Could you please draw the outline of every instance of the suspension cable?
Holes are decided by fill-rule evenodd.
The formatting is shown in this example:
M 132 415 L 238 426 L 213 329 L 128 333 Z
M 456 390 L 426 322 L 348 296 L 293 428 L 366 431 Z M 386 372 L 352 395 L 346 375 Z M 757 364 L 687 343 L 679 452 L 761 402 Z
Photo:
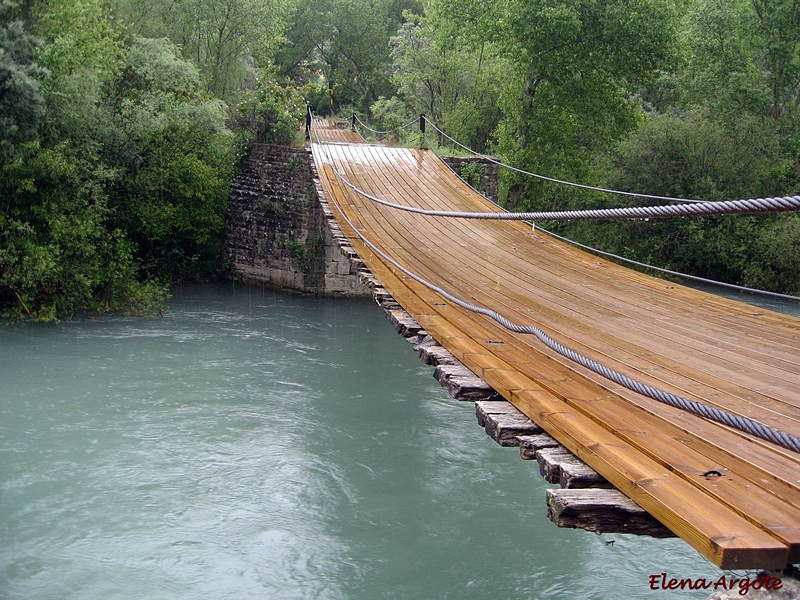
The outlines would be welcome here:
M 737 290 L 752 293 L 793 301 L 800 301 L 800 296 L 785 294 L 752 288 L 686 274 L 643 263 L 581 244 L 573 240 L 566 238 L 540 227 L 546 233 L 556 238 L 595 253 L 648 269 L 687 279 Z M 550 213 L 512 213 L 505 211 L 498 213 L 459 213 L 444 211 L 434 211 L 392 203 L 372 195 L 352 184 L 335 166 L 329 158 L 329 164 L 339 179 L 357 193 L 375 202 L 389 207 L 427 215 L 448 217 L 483 218 L 494 218 L 501 219 L 504 214 L 508 220 L 522 220 L 528 222 L 536 219 L 526 217 L 535 214 L 541 215 Z M 685 207 L 675 207 L 679 210 Z M 719 205 L 719 201 L 712 204 Z
M 631 259 L 586 245 L 569 238 L 562 236 L 538 225 L 539 230 L 557 239 L 595 254 L 654 271 L 698 282 L 731 289 L 746 293 L 762 295 L 788 301 L 800 301 L 800 296 L 786 294 L 748 287 L 700 277 L 659 267 Z M 498 203 L 484 195 L 467 181 L 447 163 L 444 159 L 434 148 L 430 149 L 448 168 L 451 172 L 474 191 L 479 194 L 487 201 L 502 209 Z
M 800 196 L 707 202 L 679 205 L 665 205 L 564 211 L 516 212 L 485 212 L 449 211 L 426 209 L 391 202 L 372 195 L 356 186 L 331 165 L 342 182 L 359 194 L 379 204 L 392 208 L 429 216 L 486 220 L 505 220 L 528 221 L 550 220 L 554 221 L 565 220 L 641 219 L 676 217 L 683 216 L 702 216 L 736 214 L 750 214 L 788 212 L 800 210 Z
M 644 263 L 612 253 L 588 246 L 576 241 L 557 234 L 538 226 L 538 229 L 555 238 L 590 252 L 640 267 L 654 270 L 663 273 L 695 281 L 701 283 L 724 287 L 735 290 L 748 293 L 764 295 L 780 299 L 794 301 L 800 301 L 800 296 L 791 295 L 748 287 L 705 278 L 671 270 Z
M 800 453 L 800 437 L 785 432 L 748 418 L 647 385 L 611 369 L 557 342 L 536 326 L 520 326 L 493 310 L 464 301 L 406 268 L 371 242 L 349 219 L 333 195 L 332 200 L 347 223 L 364 244 L 409 277 L 457 305 L 469 311 L 489 317 L 508 330 L 517 333 L 534 335 L 545 345 L 559 354 L 605 378 L 630 390 L 657 401 L 755 436 L 792 451 Z M 339 175 L 318 136 L 316 146 L 322 150 L 335 173 Z M 347 187 L 354 187 L 348 182 Z
M 515 172 L 543 180 L 573 187 L 595 191 L 638 198 L 669 201 L 690 203 L 711 202 L 707 200 L 689 199 L 666 196 L 654 195 L 616 190 L 576 183 L 558 179 L 527 171 L 502 162 L 490 156 L 483 154 L 471 149 L 450 136 L 438 127 L 435 123 L 428 121 L 441 135 L 465 150 L 487 161 Z
M 362 127 L 375 134 L 380 135 L 387 135 L 394 132 L 393 130 L 383 131 L 376 130 L 372 128 L 361 120 L 361 118 L 355 113 L 353 113 L 353 116 L 358 123 Z M 399 127 L 398 129 L 405 129 L 415 124 L 421 120 L 419 116 L 411 121 Z

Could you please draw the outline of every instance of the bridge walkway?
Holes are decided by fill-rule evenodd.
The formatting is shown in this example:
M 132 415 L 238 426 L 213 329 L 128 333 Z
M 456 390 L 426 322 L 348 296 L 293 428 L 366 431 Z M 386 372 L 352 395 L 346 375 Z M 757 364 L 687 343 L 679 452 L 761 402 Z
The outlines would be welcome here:
M 359 233 L 402 266 L 461 299 L 496 311 L 518 324 L 537 326 L 562 344 L 638 381 L 754 419 L 796 436 L 800 430 L 800 319 L 742 304 L 638 273 L 568 246 L 520 222 L 448 219 L 415 214 L 376 204 L 346 185 L 341 177 L 370 194 L 389 201 L 428 209 L 495 212 L 496 208 L 460 181 L 432 151 L 340 142 L 340 134 L 318 129 L 325 144 L 312 144 L 320 180 L 341 225 L 359 256 L 398 302 L 441 344 L 533 421 L 720 568 L 781 568 L 800 561 L 800 455 L 757 438 L 665 405 L 616 384 L 550 350 L 531 335 L 513 333 L 487 317 L 462 309 L 401 271 L 365 243 Z

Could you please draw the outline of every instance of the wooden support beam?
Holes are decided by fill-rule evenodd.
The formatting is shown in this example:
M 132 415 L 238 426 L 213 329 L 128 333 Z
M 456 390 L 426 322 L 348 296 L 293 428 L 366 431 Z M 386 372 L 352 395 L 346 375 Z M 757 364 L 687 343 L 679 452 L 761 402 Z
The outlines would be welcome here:
M 330 165 L 318 160 L 324 185 L 350 220 L 345 234 L 384 286 L 454 356 L 574 453 L 722 569 L 777 568 L 796 562 L 800 552 L 800 459 L 786 451 L 650 401 L 602 380 L 549 351 L 530 336 L 513 335 L 482 315 L 468 313 L 399 272 L 395 264 L 404 264 L 462 298 L 498 311 L 513 321 L 541 326 L 596 360 L 654 385 L 795 431 L 800 423 L 796 319 L 751 310 L 652 280 L 561 245 L 523 225 L 465 222 L 454 228 L 447 222 L 379 207 L 343 187 Z M 325 156 L 355 183 L 400 203 L 429 208 L 495 210 L 476 196 L 460 194 L 461 187 L 426 152 L 384 148 L 329 146 Z M 362 232 L 383 249 L 379 252 L 360 240 L 351 229 Z M 661 309 L 666 316 L 655 324 L 649 316 Z M 705 478 L 709 469 L 725 473 L 720 479 Z M 378 256 L 384 251 L 399 262 L 390 264 Z M 431 192 L 420 195 L 420 185 Z
M 659 538 L 676 537 L 673 533 L 617 489 L 589 489 L 559 489 L 547 490 L 547 514 L 549 519 L 561 527 L 578 528 L 597 533 L 624 533 L 650 536 Z
M 554 448 L 562 446 L 553 437 L 546 433 L 539 434 L 518 436 L 520 444 L 519 446 L 520 456 L 523 460 L 536 460 L 536 452 L 541 449 L 546 448 Z
M 500 396 L 480 378 L 467 368 L 460 364 L 439 364 L 434 371 L 434 378 L 456 399 L 469 401 L 494 399 Z
M 386 312 L 386 316 L 400 335 L 406 338 L 416 335 L 422 328 L 416 320 L 405 311 L 401 309 L 399 310 L 390 310 Z
M 544 433 L 542 429 L 507 401 L 477 401 L 476 406 L 476 414 L 479 424 L 482 424 L 487 434 L 501 446 L 520 446 L 519 436 Z
M 562 488 L 613 488 L 600 474 L 580 460 L 568 450 L 560 446 L 559 447 L 541 448 L 536 453 L 536 459 L 539 465 L 540 472 L 547 482 L 560 484 Z
M 420 359 L 424 364 L 433 366 L 442 365 L 449 365 L 458 364 L 459 361 L 454 357 L 452 353 L 436 342 L 432 337 L 429 336 L 418 344 L 417 349 Z

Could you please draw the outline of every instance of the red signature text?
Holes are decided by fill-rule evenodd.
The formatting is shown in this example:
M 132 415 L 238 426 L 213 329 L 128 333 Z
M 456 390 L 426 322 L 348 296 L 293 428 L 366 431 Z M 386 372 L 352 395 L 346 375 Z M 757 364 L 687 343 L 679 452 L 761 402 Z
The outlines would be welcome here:
M 767 574 L 762 574 L 755 578 L 740 578 L 723 575 L 717 579 L 699 578 L 685 578 L 681 579 L 668 577 L 667 573 L 662 573 L 649 576 L 649 585 L 651 590 L 672 590 L 681 589 L 694 590 L 703 589 L 724 590 L 728 591 L 737 589 L 739 595 L 744 596 L 748 594 L 750 590 L 775 590 L 783 588 L 783 584 L 780 578 Z

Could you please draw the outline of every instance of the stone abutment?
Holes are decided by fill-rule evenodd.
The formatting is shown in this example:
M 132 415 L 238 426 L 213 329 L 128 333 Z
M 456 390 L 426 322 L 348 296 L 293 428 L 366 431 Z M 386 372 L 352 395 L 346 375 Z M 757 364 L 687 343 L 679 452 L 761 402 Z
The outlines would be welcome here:
M 298 293 L 331 296 L 370 296 L 370 289 L 359 274 L 364 266 L 351 249 L 347 247 L 325 199 L 321 197 L 316 183 L 311 149 L 255 143 L 242 161 L 231 186 L 226 216 L 223 251 L 224 269 L 235 279 L 248 283 L 265 285 Z M 455 172 L 466 176 L 474 186 L 494 200 L 497 192 L 497 165 L 478 159 L 446 159 Z

